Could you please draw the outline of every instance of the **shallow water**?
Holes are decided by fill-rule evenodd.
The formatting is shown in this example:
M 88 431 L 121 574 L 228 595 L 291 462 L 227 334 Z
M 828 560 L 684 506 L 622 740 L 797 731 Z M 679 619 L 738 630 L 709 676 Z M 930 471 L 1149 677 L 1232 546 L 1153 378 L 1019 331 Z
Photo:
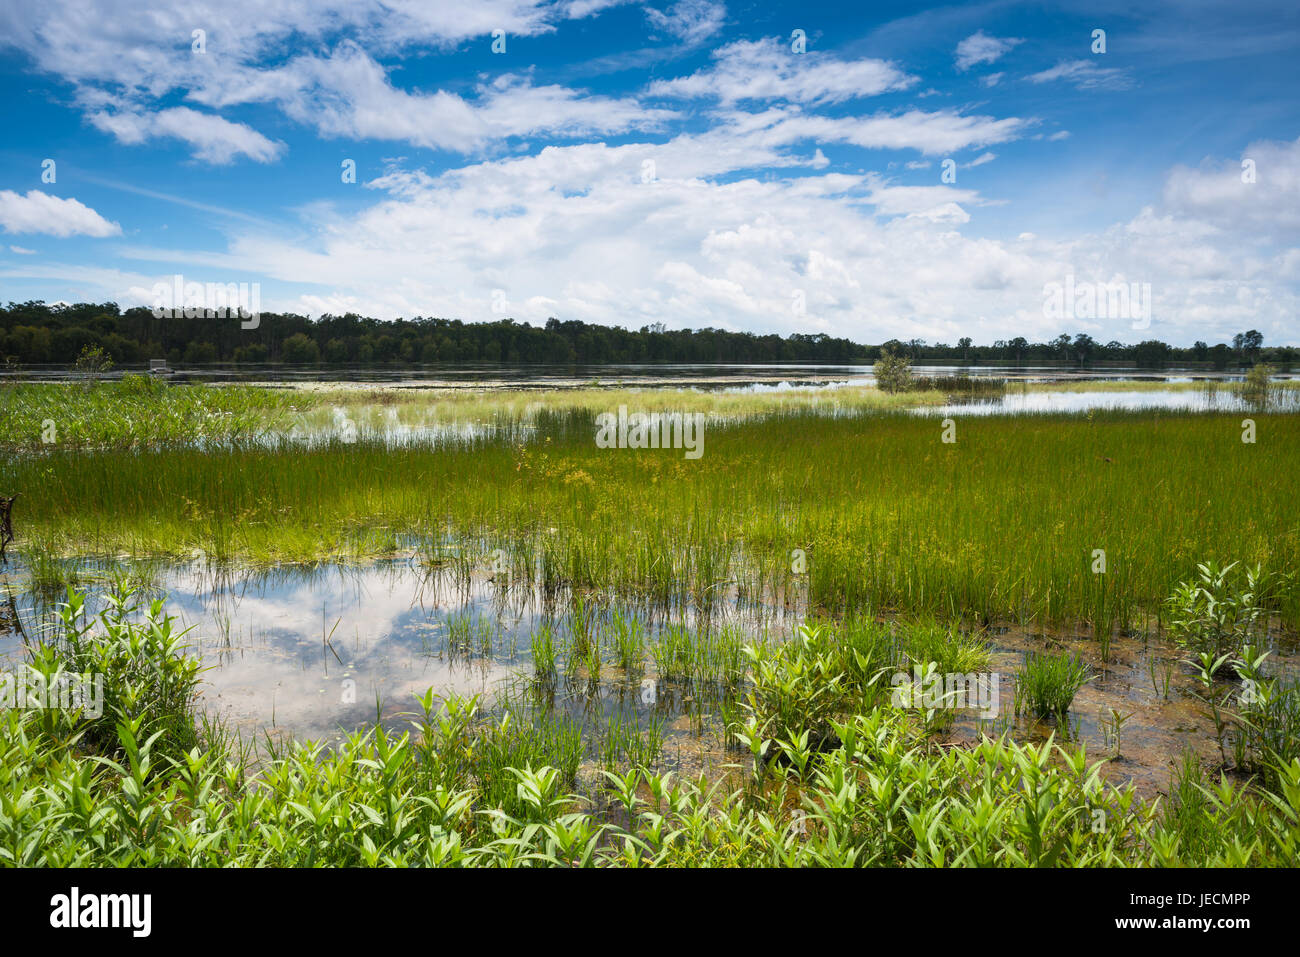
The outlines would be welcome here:
M 874 363 L 847 363 L 790 362 L 786 363 L 620 363 L 593 365 L 507 364 L 498 363 L 438 364 L 402 369 L 353 366 L 325 369 L 287 369 L 276 366 L 215 366 L 171 369 L 170 381 L 265 383 L 284 386 L 308 386 L 338 383 L 416 389 L 559 389 L 591 386 L 741 388 L 747 385 L 787 383 L 806 385 L 841 382 L 859 385 L 874 383 Z M 1057 365 L 1028 364 L 1012 366 L 948 364 L 913 366 L 913 373 L 924 376 L 965 375 L 1035 381 L 1143 381 L 1240 380 L 1240 373 L 1172 368 L 1160 371 L 1123 366 L 1082 369 Z M 78 378 L 76 371 L 61 367 L 37 365 L 23 370 L 22 378 L 32 381 L 66 381 Z M 103 375 L 110 380 L 141 369 L 118 369 Z M 0 382 L 13 374 L 0 370 Z
M 503 588 L 483 576 L 464 583 L 405 559 L 360 566 L 285 567 L 265 572 L 215 572 L 201 563 L 152 567 L 145 597 L 166 594 L 165 613 L 174 616 L 206 668 L 202 704 L 246 740 L 260 740 L 265 733 L 335 743 L 348 733 L 376 723 L 401 727 L 417 708 L 415 696 L 432 687 L 437 696 L 480 694 L 488 712 L 532 688 L 526 699 L 536 704 L 530 635 L 545 623 L 551 625 L 559 651 L 558 674 L 543 703 L 546 709 L 571 716 L 595 745 L 614 714 L 636 727 L 660 726 L 665 738 L 664 763 L 678 769 L 700 770 L 735 758 L 723 753 L 722 724 L 713 713 L 721 689 L 657 678 L 649 646 L 666 625 L 744 627 L 747 634 L 789 633 L 794 621 L 779 609 L 759 616 L 735 606 L 705 618 L 692 608 L 618 607 L 620 612 L 643 623 L 646 635 L 644 666 L 629 673 L 614 664 L 607 644 L 597 681 L 582 661 L 565 661 L 564 644 L 576 627 L 571 608 L 529 588 Z M 51 632 L 50 605 L 21 590 L 22 570 L 12 566 L 7 587 L 22 627 L 8 629 L 0 618 L 0 661 L 12 664 L 22 659 L 24 642 Z M 94 610 L 105 587 L 106 565 L 86 562 L 80 573 Z M 598 631 L 609 607 L 589 610 Z M 648 695 L 647 677 L 656 684 Z
M 463 581 L 406 558 L 363 566 L 285 567 L 265 572 L 215 571 L 201 563 L 153 567 L 148 590 L 167 594 L 165 610 L 190 630 L 187 637 L 206 667 L 202 704 L 246 740 L 290 736 L 330 743 L 376 722 L 401 727 L 416 708 L 414 696 L 432 687 L 437 696 L 480 694 L 488 711 L 529 690 L 528 700 L 536 702 L 530 635 L 543 624 L 552 626 L 559 649 L 558 678 L 544 690 L 546 708 L 569 716 L 582 727 L 590 765 L 612 715 L 642 729 L 657 724 L 665 740 L 661 767 L 694 772 L 748 761 L 726 745 L 720 684 L 659 680 L 649 646 L 668 626 L 683 625 L 694 631 L 735 628 L 748 640 L 783 641 L 803 619 L 801 604 L 767 606 L 724 599 L 711 608 L 594 604 L 576 622 L 568 596 L 552 601 L 531 588 L 504 588 L 482 576 Z M 1093 638 L 1007 626 L 991 629 L 992 670 L 1000 676 L 999 714 L 994 720 L 959 711 L 942 739 L 962 747 L 984 735 L 1010 731 L 1015 739 L 1083 743 L 1094 760 L 1114 754 L 1114 741 L 1105 728 L 1115 712 L 1129 716 L 1120 733 L 1120 756 L 1106 764 L 1104 776 L 1150 794 L 1163 789 L 1184 748 L 1190 747 L 1212 764 L 1219 760 L 1211 723 L 1192 694 L 1198 688 L 1191 670 L 1167 642 L 1139 635 L 1115 638 L 1104 662 Z M 1098 675 L 1081 689 L 1064 724 L 1015 715 L 1013 677 L 1028 651 L 1079 650 Z M 643 623 L 647 642 L 642 667 L 628 672 L 614 662 L 612 645 L 605 641 L 599 676 L 577 661 L 565 662 L 564 644 L 585 617 L 591 634 L 606 634 L 612 611 Z M 49 605 L 22 591 L 22 569 L 11 566 L 3 582 L 22 627 L 0 617 L 0 660 L 21 661 L 24 638 L 36 640 L 49 629 Z M 1300 659 L 1293 639 L 1276 634 L 1271 662 L 1276 674 L 1300 674 Z M 88 562 L 81 571 L 93 598 L 103 592 L 105 566 Z
M 1004 396 L 970 398 L 915 410 L 920 414 L 949 416 L 1084 413 L 1093 410 L 1162 410 L 1208 412 L 1259 412 L 1262 406 L 1244 399 L 1236 393 L 1220 389 L 1119 391 L 1100 390 L 1039 392 L 1016 391 L 1012 386 Z M 1265 411 L 1300 411 L 1300 390 L 1277 390 L 1265 407 Z
M 346 409 L 338 406 L 297 416 L 288 430 L 264 434 L 260 441 L 273 446 L 286 439 L 305 446 L 334 441 L 379 440 L 393 447 L 455 445 L 503 437 L 515 442 L 532 442 L 538 433 L 531 419 L 454 422 L 440 421 L 438 409 L 417 404 L 398 406 L 368 404 Z M 1244 399 L 1236 393 L 1225 389 L 1117 391 L 1099 390 L 1028 392 L 1011 385 L 1005 395 L 972 397 L 914 409 L 917 414 L 943 416 L 1054 414 L 1083 414 L 1093 410 L 1160 410 L 1206 412 L 1300 412 L 1300 390 L 1277 389 L 1265 408 Z M 778 394 L 810 389 L 832 395 L 840 389 L 864 384 L 852 379 L 820 381 L 782 380 L 725 387 L 728 393 Z M 870 414 L 831 402 L 820 415 Z M 709 421 L 722 421 L 716 416 Z

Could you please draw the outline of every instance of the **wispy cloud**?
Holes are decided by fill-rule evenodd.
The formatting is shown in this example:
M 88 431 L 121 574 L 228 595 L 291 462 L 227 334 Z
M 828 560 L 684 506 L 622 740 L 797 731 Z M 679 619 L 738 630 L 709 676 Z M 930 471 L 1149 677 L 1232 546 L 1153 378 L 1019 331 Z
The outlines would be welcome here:
M 956 69 L 964 72 L 979 64 L 995 62 L 1016 46 L 1024 42 L 1022 38 L 1009 37 L 1001 38 L 988 35 L 981 30 L 959 42 L 956 48 Z
M 1027 78 L 1033 83 L 1040 84 L 1059 80 L 1067 82 L 1081 90 L 1123 90 L 1131 87 L 1134 83 L 1123 68 L 1102 67 L 1094 60 L 1078 59 L 1070 61 L 1063 61 L 1051 68 L 1031 75 Z
M 918 80 L 888 61 L 869 58 L 850 60 L 814 51 L 795 54 L 785 42 L 770 38 L 757 41 L 737 41 L 714 51 L 715 65 L 685 77 L 653 82 L 647 92 L 652 96 L 691 98 L 714 98 L 726 106 L 744 101 L 779 100 L 812 105 L 835 103 L 912 87 Z
M 665 31 L 688 44 L 695 44 L 711 38 L 721 30 L 726 18 L 726 9 L 724 4 L 715 0 L 679 0 L 663 10 L 647 7 L 645 13 L 648 20 L 656 28 Z

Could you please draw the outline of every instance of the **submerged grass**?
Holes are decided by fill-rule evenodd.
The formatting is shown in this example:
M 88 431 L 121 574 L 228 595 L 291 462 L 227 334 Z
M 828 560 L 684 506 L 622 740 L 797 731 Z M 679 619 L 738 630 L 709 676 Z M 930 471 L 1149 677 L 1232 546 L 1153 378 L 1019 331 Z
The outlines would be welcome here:
M 960 419 L 954 443 L 943 443 L 941 422 L 899 412 L 838 416 L 798 410 L 706 424 L 702 458 L 687 460 L 680 450 L 599 449 L 590 410 L 551 413 L 543 431 L 529 444 L 485 436 L 448 447 L 389 446 L 379 440 L 333 441 L 314 447 L 65 451 L 0 463 L 0 490 L 23 493 L 14 518 L 19 537 L 12 547 L 32 566 L 65 555 L 191 556 L 265 564 L 421 550 L 431 563 L 461 562 L 467 572 L 498 548 L 513 577 L 549 589 L 616 589 L 639 596 L 704 600 L 732 587 L 747 595 L 800 594 L 827 611 L 892 610 L 950 620 L 1092 621 L 1099 633 L 1141 622 L 1204 560 L 1239 561 L 1273 572 L 1300 566 L 1300 517 L 1289 488 L 1300 467 L 1300 418 L 1258 413 L 1255 444 L 1244 442 L 1240 416 L 1129 412 Z M 1274 599 L 1286 623 L 1300 623 L 1300 583 L 1293 577 Z M 1104 573 L 1097 573 L 1097 551 L 1105 552 Z

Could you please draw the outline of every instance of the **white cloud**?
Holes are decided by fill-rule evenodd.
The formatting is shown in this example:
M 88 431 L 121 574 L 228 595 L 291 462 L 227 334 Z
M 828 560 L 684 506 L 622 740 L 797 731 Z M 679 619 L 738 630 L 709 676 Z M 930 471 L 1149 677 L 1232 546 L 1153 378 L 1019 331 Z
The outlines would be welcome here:
M 956 48 L 956 68 L 960 71 L 968 71 L 971 67 L 984 63 L 993 63 L 1017 45 L 1025 41 L 1021 38 L 1000 38 L 988 35 L 981 30 L 959 42 Z
M 648 20 L 656 28 L 667 32 L 688 44 L 692 45 L 706 40 L 717 33 L 724 24 L 726 12 L 725 5 L 714 0 L 678 0 L 663 11 L 647 7 L 645 13 Z
M 901 114 L 878 113 L 870 116 L 844 118 L 807 115 L 793 116 L 772 128 L 774 136 L 796 136 L 822 141 L 839 141 L 870 149 L 915 149 L 930 155 L 953 152 L 964 148 L 985 146 L 1017 139 L 1033 121 L 1013 117 L 1001 119 L 985 116 L 970 116 L 951 110 L 928 112 L 913 109 Z
M 1259 141 L 1251 144 L 1243 151 L 1241 159 L 1206 163 L 1196 170 L 1178 165 L 1166 180 L 1163 196 L 1165 206 L 1176 214 L 1210 223 L 1221 229 L 1265 235 L 1284 235 L 1300 229 L 1300 139 L 1290 142 Z
M 804 104 L 830 104 L 907 88 L 917 83 L 917 78 L 907 75 L 890 62 L 876 59 L 845 60 L 815 50 L 796 55 L 783 41 L 770 38 L 756 41 L 738 41 L 714 50 L 715 65 L 688 76 L 651 83 L 647 92 L 653 96 L 717 99 L 723 105 L 755 100 L 783 100 Z
M 409 92 L 393 87 L 384 68 L 355 44 L 345 44 L 328 57 L 300 57 L 281 68 L 278 97 L 286 113 L 298 122 L 315 127 L 322 136 L 404 141 L 416 146 L 471 152 L 508 137 L 538 135 L 565 137 L 611 134 L 658 128 L 674 115 L 670 110 L 645 108 L 634 99 L 590 95 L 558 85 L 533 86 L 527 78 L 505 74 L 479 86 L 474 101 L 442 90 L 426 94 Z
M 1122 68 L 1101 67 L 1095 60 L 1080 59 L 1071 61 L 1062 61 L 1052 68 L 1030 75 L 1027 79 L 1037 84 L 1060 80 L 1068 82 L 1082 90 L 1120 90 L 1129 88 L 1133 82 Z
M 878 213 L 884 216 L 920 216 L 933 220 L 968 222 L 970 218 L 961 205 L 982 205 L 983 201 L 977 191 L 956 188 L 944 185 L 930 186 L 892 186 L 876 177 L 869 177 L 870 189 L 866 200 L 876 207 Z
M 991 88 L 997 85 L 1005 74 L 1002 72 L 998 72 L 984 76 L 980 80 L 981 84 L 986 87 Z
M 0 227 L 10 233 L 33 233 L 64 237 L 78 235 L 104 237 L 122 234 L 120 226 L 103 218 L 100 214 L 75 199 L 55 197 L 38 190 L 29 190 L 25 196 L 9 190 L 0 190 Z
M 490 43 L 492 30 L 504 30 L 509 39 L 553 32 L 555 20 L 590 16 L 617 4 L 612 0 L 580 0 L 556 5 L 542 0 L 479 0 L 466 6 L 411 0 L 323 0 L 306 5 L 293 0 L 194 0 L 180 8 L 146 8 L 132 0 L 101 0 L 91 29 L 80 0 L 53 0 L 39 8 L 13 4 L 0 7 L 0 47 L 11 46 L 29 55 L 39 69 L 73 83 L 76 100 L 94 125 L 124 142 L 143 143 L 154 137 L 174 137 L 192 145 L 196 159 L 223 164 L 240 157 L 268 163 L 285 149 L 248 126 L 184 107 L 159 107 L 166 97 L 179 93 L 192 103 L 217 110 L 240 104 L 274 103 L 292 118 L 328 134 L 406 139 L 415 145 L 476 149 L 495 137 L 547 133 L 560 136 L 651 128 L 664 111 L 642 110 L 631 100 L 584 96 L 581 92 L 520 81 L 508 92 L 489 85 L 480 104 L 446 91 L 410 92 L 394 88 L 377 56 L 402 56 L 416 49 L 451 50 L 456 44 L 475 40 Z M 705 4 L 687 3 L 670 11 L 670 21 L 693 35 L 706 26 Z M 206 30 L 204 53 L 191 51 L 191 31 Z M 274 66 L 286 49 L 314 51 Z M 447 124 L 445 134 L 431 127 Z
M 217 113 L 243 105 L 268 104 L 321 136 L 393 141 L 477 156 L 456 168 L 432 171 L 398 159 L 342 209 L 323 201 L 304 207 L 295 231 L 228 215 L 229 245 L 219 252 L 137 246 L 113 251 L 133 260 L 263 278 L 263 308 L 493 320 L 492 290 L 505 289 L 513 317 L 540 323 L 553 316 L 635 326 L 650 322 L 788 333 L 822 331 L 859 340 L 1048 337 L 1066 331 L 1132 340 L 1127 324 L 1065 330 L 1042 314 L 1043 285 L 1066 275 L 1106 282 L 1118 275 L 1152 284 L 1157 306 L 1150 337 L 1219 339 L 1250 324 L 1272 339 L 1294 337 L 1300 253 L 1295 247 L 1300 151 L 1295 143 L 1252 143 L 1258 182 L 1241 185 L 1237 159 L 1170 171 L 1163 195 L 1109 228 L 1065 238 L 1023 232 L 1008 241 L 977 236 L 986 207 L 1003 199 L 953 185 L 900 185 L 877 171 L 932 168 L 931 156 L 972 155 L 968 168 L 993 161 L 995 145 L 1029 137 L 1058 141 L 1069 133 L 1037 133 L 1035 117 L 975 115 L 961 109 L 846 109 L 842 105 L 867 96 L 914 89 L 919 81 L 889 61 L 791 50 L 778 39 L 722 45 L 705 68 L 646 88 L 698 122 L 679 127 L 683 114 L 650 106 L 646 95 L 595 96 L 568 86 L 541 84 L 531 71 L 462 78 L 454 89 L 404 87 L 397 56 L 482 42 L 498 26 L 514 37 L 544 35 L 562 18 L 596 15 L 614 0 L 565 0 L 551 5 L 493 0 L 463 8 L 401 0 L 299 6 L 297 2 L 231 0 L 220 7 L 197 1 L 181 15 L 168 8 L 144 22 L 133 5 L 108 3 L 101 31 L 84 31 L 72 5 L 39 17 L 13 5 L 0 12 L 0 34 L 28 51 L 40 68 L 68 77 L 86 114 L 123 143 L 176 137 L 207 162 L 274 159 L 284 147 Z M 0 226 L 81 221 L 66 234 L 116 235 L 121 229 L 73 200 L 0 192 Z M 42 259 L 6 264 L 3 275 L 98 283 L 107 299 L 148 290 L 157 277 L 47 263 Z M 657 8 L 665 35 L 699 37 L 725 15 L 718 4 Z M 1123 72 L 1076 60 L 1033 76 L 1039 84 L 1059 79 L 1089 90 L 1129 83 Z M 958 46 L 959 70 L 997 61 L 1018 41 L 976 33 Z M 190 56 L 187 39 L 195 17 L 208 17 L 208 54 Z M 914 151 L 922 156 L 855 154 L 847 148 Z M 511 156 L 498 149 L 505 139 L 535 138 Z M 796 288 L 807 295 L 807 315 L 790 310 Z M 600 138 L 666 131 L 613 146 Z
M 1063 325 L 1042 315 L 1043 286 L 1072 274 L 1081 280 L 1151 282 L 1155 299 L 1154 324 L 1145 336 L 1217 341 L 1248 325 L 1274 340 L 1294 335 L 1286 331 L 1300 301 L 1283 277 L 1300 269 L 1296 250 L 1266 251 L 1190 214 L 1222 209 L 1213 184 L 1194 181 L 1172 172 L 1165 202 L 1101 232 L 1060 240 L 1023 233 L 1007 242 L 963 235 L 989 199 L 974 190 L 943 186 L 899 186 L 878 176 L 811 171 L 811 161 L 767 144 L 773 162 L 804 166 L 799 175 L 729 180 L 725 174 L 753 163 L 750 147 L 790 120 L 779 112 L 751 129 L 731 126 L 658 144 L 551 146 L 532 156 L 478 163 L 437 175 L 399 168 L 369 184 L 386 195 L 361 213 L 318 210 L 313 224 L 319 240 L 307 246 L 246 231 L 232 244 L 229 261 L 288 282 L 314 284 L 321 289 L 263 306 L 309 312 L 349 310 L 389 317 L 420 314 L 492 320 L 491 290 L 505 289 L 511 317 L 540 324 L 550 315 L 634 326 L 650 322 L 795 333 L 821 331 L 865 341 L 918 337 L 940 342 L 971 334 L 981 341 L 1023 335 L 1044 339 L 1066 331 L 1131 341 L 1135 332 L 1127 322 L 1096 320 Z M 1295 163 L 1290 143 L 1285 152 L 1254 148 L 1274 172 L 1273 203 L 1290 194 L 1276 162 Z M 796 317 L 789 306 L 796 288 L 807 295 L 808 314 Z M 654 159 L 658 177 L 645 184 L 639 178 L 642 159 Z
M 35 255 L 37 251 L 12 244 L 8 247 L 13 253 L 21 255 Z
M 996 159 L 996 154 L 990 152 L 986 152 L 975 159 L 964 164 L 965 168 L 972 168 L 984 165 Z
M 231 122 L 219 116 L 202 113 L 186 107 L 174 107 L 155 113 L 131 112 L 99 112 L 90 116 L 91 123 L 98 128 L 113 135 L 120 143 L 140 144 L 157 137 L 179 139 L 192 147 L 194 158 L 213 164 L 224 165 L 243 155 L 259 163 L 273 162 L 284 153 L 284 144 L 272 141 L 245 124 Z

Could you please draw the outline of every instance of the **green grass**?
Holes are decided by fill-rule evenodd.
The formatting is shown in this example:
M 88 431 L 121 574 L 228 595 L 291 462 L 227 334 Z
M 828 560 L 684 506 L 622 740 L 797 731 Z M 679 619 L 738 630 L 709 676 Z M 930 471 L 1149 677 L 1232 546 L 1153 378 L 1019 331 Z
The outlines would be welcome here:
M 466 574 L 501 547 L 516 579 L 549 588 L 618 589 L 624 594 L 709 601 L 733 587 L 754 598 L 766 593 L 802 594 L 827 611 L 888 610 L 947 619 L 1088 620 L 1106 631 L 1143 621 L 1203 560 L 1238 561 L 1276 571 L 1300 566 L 1300 514 L 1289 486 L 1300 471 L 1300 418 L 1259 413 L 1256 444 L 1243 444 L 1240 415 L 1108 413 L 958 419 L 956 443 L 941 443 L 941 422 L 890 412 L 838 417 L 797 410 L 707 426 L 703 458 L 687 461 L 679 451 L 598 449 L 589 411 L 555 412 L 529 445 L 491 438 L 443 448 L 397 447 L 366 439 L 317 447 L 72 451 L 12 457 L 0 464 L 0 491 L 23 494 L 13 516 L 19 537 L 11 548 L 31 563 L 65 555 L 190 556 L 263 564 L 331 558 L 351 559 L 416 549 L 434 563 L 458 562 Z M 1274 597 L 1287 623 L 1300 623 L 1300 587 L 1294 579 Z M 791 571 L 796 548 L 806 553 L 806 572 Z M 1093 572 L 1097 550 L 1105 551 L 1105 575 Z
M 918 399 L 858 389 L 780 395 L 578 390 L 560 395 L 490 393 L 444 396 L 170 386 L 139 379 L 116 385 L 0 387 L 1 442 L 0 495 L 20 492 L 14 548 L 34 593 L 48 600 L 94 576 L 151 589 L 157 560 L 193 555 L 256 564 L 412 552 L 467 587 L 503 558 L 511 588 L 536 586 L 568 607 L 529 636 L 534 672 L 489 709 L 476 698 L 422 696 L 404 728 L 360 731 L 332 750 L 303 741 L 252 753 L 196 711 L 197 665 L 157 606 L 86 621 L 75 596 L 55 640 L 36 647 L 30 664 L 41 674 L 92 670 L 106 675 L 105 715 L 0 710 L 0 864 L 183 865 L 1139 865 L 1296 865 L 1300 858 L 1300 690 L 1293 678 L 1265 677 L 1253 642 L 1273 614 L 1300 625 L 1300 520 L 1292 488 L 1300 463 L 1300 418 L 1255 412 L 1257 443 L 1242 443 L 1241 415 L 1133 412 L 958 419 L 956 444 L 942 443 L 943 423 L 898 411 Z M 1206 680 L 1228 778 L 1216 782 L 1189 756 L 1163 804 L 1103 782 L 1083 750 L 986 737 L 970 748 L 937 746 L 945 717 L 893 706 L 889 676 L 915 667 L 965 675 L 989 668 L 988 622 L 1087 623 L 1107 659 L 1111 637 L 1130 627 L 1247 655 Z M 687 781 L 662 772 L 665 712 L 641 715 L 643 674 L 691 701 L 697 735 L 706 710 L 726 736 L 730 774 Z M 708 412 L 702 459 L 667 450 L 600 450 L 594 445 L 594 414 L 618 407 Z M 758 642 L 733 627 L 679 622 L 649 630 L 620 607 L 691 607 L 705 624 L 716 601 L 777 598 L 809 603 L 811 621 L 788 642 Z M 1016 682 L 1018 710 L 1064 716 L 1087 674 L 1078 657 L 1031 655 Z M 507 638 L 489 617 L 451 614 L 439 651 L 473 660 L 493 657 Z M 326 433 L 338 407 L 359 426 L 360 440 L 278 445 L 264 436 L 298 410 Z M 491 430 L 434 447 L 385 443 L 393 412 L 399 425 L 490 424 Z M 1262 570 L 1236 591 L 1205 580 L 1205 562 Z M 47 445 L 30 431 L 54 413 L 60 439 Z M 601 682 L 622 688 L 615 711 L 601 710 Z M 102 573 L 66 559 L 104 555 Z
M 71 385 L 8 383 L 0 385 L 0 448 L 6 452 L 72 449 L 135 449 L 186 444 L 249 440 L 289 418 L 293 397 L 287 393 L 239 385 L 217 387 L 199 384 L 169 384 L 147 375 L 129 375 L 115 381 Z

